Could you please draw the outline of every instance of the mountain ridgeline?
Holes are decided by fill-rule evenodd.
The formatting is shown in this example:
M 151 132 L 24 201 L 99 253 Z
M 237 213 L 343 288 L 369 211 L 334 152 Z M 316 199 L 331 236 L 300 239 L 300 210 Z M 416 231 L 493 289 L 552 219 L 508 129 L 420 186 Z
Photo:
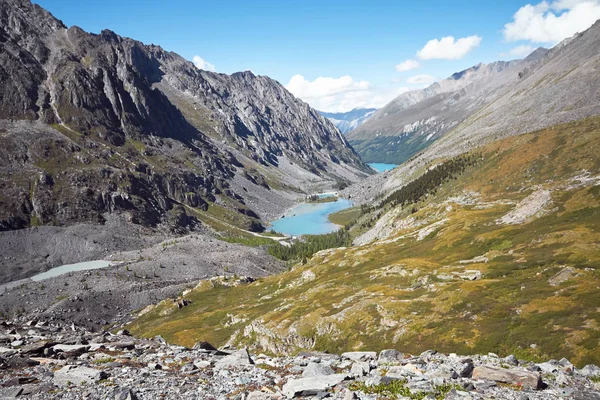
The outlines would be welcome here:
M 374 108 L 357 108 L 347 112 L 333 113 L 320 111 L 320 114 L 324 116 L 332 122 L 342 133 L 346 134 L 352 130 L 355 129 L 367 120 L 372 115 L 378 110 Z
M 350 142 L 366 162 L 384 162 L 400 164 L 426 149 L 436 141 L 444 141 L 429 154 L 433 156 L 462 152 L 495 139 L 539 129 L 550 124 L 562 123 L 595 115 L 600 112 L 598 69 L 600 55 L 597 50 L 600 46 L 600 22 L 596 22 L 590 29 L 564 41 L 551 49 L 539 48 L 523 60 L 501 61 L 488 64 L 480 64 L 455 74 L 424 89 L 403 94 L 378 111 L 364 123 L 348 135 Z
M 167 224 L 171 229 L 182 230 L 199 223 L 198 217 L 213 204 L 223 207 L 246 229 L 259 230 L 263 221 L 290 205 L 290 200 L 317 184 L 331 185 L 337 182 L 353 182 L 371 173 L 335 127 L 306 104 L 295 98 L 277 81 L 247 71 L 228 75 L 200 70 L 177 54 L 105 31 L 98 34 L 90 34 L 75 26 L 69 28 L 42 8 L 25 0 L 0 0 L 0 230 L 16 229 L 45 224 L 64 225 L 80 222 L 103 222 L 107 212 L 123 215 L 132 222 L 148 226 Z

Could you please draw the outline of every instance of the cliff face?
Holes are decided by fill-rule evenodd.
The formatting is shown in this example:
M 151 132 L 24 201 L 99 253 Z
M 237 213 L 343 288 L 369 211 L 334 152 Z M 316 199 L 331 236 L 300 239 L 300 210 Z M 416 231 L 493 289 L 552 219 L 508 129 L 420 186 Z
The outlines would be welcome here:
M 246 227 L 256 227 L 258 215 L 246 205 L 248 189 L 269 187 L 265 182 L 299 191 L 309 182 L 354 181 L 367 174 L 368 170 L 333 125 L 304 103 L 296 99 L 276 81 L 247 72 L 229 76 L 199 70 L 176 54 L 105 31 L 98 35 L 89 34 L 77 27 L 68 28 L 42 8 L 25 0 L 0 0 L 0 189 L 0 229 L 14 229 L 36 224 L 68 224 L 80 221 L 102 221 L 105 212 L 126 213 L 133 222 L 151 226 L 166 221 L 175 228 L 195 224 L 194 210 L 205 210 L 210 202 L 218 202 L 251 218 L 244 221 Z M 257 189 L 266 201 L 286 195 L 279 191 Z M 289 179 L 297 172 L 304 172 L 305 179 Z M 281 162 L 294 168 L 279 172 Z M 244 177 L 231 187 L 236 175 Z

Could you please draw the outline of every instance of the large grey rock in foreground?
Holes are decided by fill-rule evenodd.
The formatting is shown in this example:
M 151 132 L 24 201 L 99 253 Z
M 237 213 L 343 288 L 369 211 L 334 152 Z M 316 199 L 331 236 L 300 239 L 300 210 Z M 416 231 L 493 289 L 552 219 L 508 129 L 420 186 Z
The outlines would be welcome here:
M 479 379 L 488 380 L 521 386 L 526 389 L 539 390 L 543 388 L 543 383 L 540 377 L 537 373 L 513 369 L 507 369 L 484 366 L 478 366 L 473 371 L 472 377 L 476 380 Z
M 232 367 L 241 366 L 249 366 L 254 364 L 254 362 L 250 356 L 247 349 L 241 349 L 229 355 L 224 357 L 215 363 L 215 367 L 220 368 Z
M 72 384 L 77 385 L 95 383 L 103 379 L 107 378 L 107 374 L 102 371 L 87 367 L 68 365 L 55 372 L 53 381 L 55 385 L 62 387 L 68 386 Z
M 320 363 L 310 362 L 302 373 L 302 377 L 305 378 L 317 376 L 331 375 L 335 372 L 328 366 Z
M 342 382 L 347 378 L 347 374 L 332 374 L 334 375 L 318 376 L 289 380 L 283 387 L 283 394 L 288 398 L 292 398 L 296 396 L 307 396 L 316 394 L 327 390 Z

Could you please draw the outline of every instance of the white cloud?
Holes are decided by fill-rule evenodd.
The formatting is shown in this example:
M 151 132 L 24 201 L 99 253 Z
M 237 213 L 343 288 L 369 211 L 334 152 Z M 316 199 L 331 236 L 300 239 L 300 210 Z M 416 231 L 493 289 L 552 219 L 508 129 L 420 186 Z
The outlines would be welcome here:
M 554 44 L 585 30 L 591 26 L 596 20 L 600 19 L 600 0 L 558 0 L 550 2 L 544 1 L 535 5 L 528 4 L 520 8 L 513 16 L 513 21 L 505 25 L 503 33 L 505 40 L 510 41 L 526 40 L 537 43 L 547 43 Z
M 416 53 L 418 57 L 423 60 L 437 59 L 454 60 L 459 60 L 481 43 L 482 38 L 476 35 L 457 39 L 456 41 L 453 36 L 442 37 L 439 41 L 438 39 L 433 39 L 427 42 L 423 48 Z
M 436 80 L 433 76 L 425 74 L 422 74 L 414 76 L 408 78 L 407 81 L 408 84 L 425 84 L 427 85 L 432 83 L 436 81 Z
M 192 60 L 192 61 L 197 68 L 200 69 L 209 71 L 216 72 L 216 70 L 215 65 L 210 63 L 206 61 L 201 57 L 197 55 L 195 55 Z
M 343 76 L 339 78 L 323 77 L 319 77 L 313 81 L 309 81 L 301 75 L 297 74 L 292 77 L 286 87 L 289 91 L 297 97 L 305 101 L 317 110 L 329 112 L 344 112 L 349 111 L 355 108 L 380 108 L 402 93 L 410 89 L 403 87 L 393 87 L 382 90 L 371 86 L 369 82 L 365 81 L 357 81 L 349 76 Z
M 521 57 L 525 57 L 532 53 L 535 49 L 536 48 L 530 45 L 520 45 L 513 48 L 507 53 L 503 53 L 500 55 L 504 56 Z
M 417 68 L 421 65 L 420 64 L 417 60 L 408 60 L 404 61 L 396 65 L 395 69 L 399 72 L 409 71 Z

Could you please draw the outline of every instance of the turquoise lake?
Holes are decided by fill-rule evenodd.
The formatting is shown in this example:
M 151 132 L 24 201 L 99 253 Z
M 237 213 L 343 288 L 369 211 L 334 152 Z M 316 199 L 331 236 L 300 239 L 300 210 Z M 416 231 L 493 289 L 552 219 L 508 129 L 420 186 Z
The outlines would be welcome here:
M 323 234 L 333 232 L 341 228 L 337 225 L 331 223 L 328 219 L 328 215 L 353 206 L 350 200 L 340 198 L 336 202 L 322 203 L 317 204 L 305 203 L 300 204 L 288 212 L 284 217 L 271 222 L 271 228 L 278 232 L 294 236 L 309 234 Z
M 368 163 L 370 164 L 367 164 L 380 173 L 393 169 L 398 166 L 396 164 L 376 163 Z
M 43 273 L 41 273 L 31 277 L 32 281 L 39 281 L 50 278 L 65 274 L 71 272 L 104 268 L 108 267 L 113 264 L 109 261 L 99 260 L 94 261 L 82 262 L 79 263 L 63 265 L 58 267 L 53 268 Z

